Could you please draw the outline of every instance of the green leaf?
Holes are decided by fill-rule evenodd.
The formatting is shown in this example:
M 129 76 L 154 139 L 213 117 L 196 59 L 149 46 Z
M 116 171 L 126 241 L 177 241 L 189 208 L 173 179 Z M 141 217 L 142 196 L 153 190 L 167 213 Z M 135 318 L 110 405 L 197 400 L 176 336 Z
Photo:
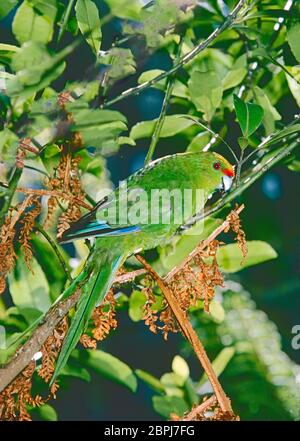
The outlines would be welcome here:
M 146 300 L 146 295 L 140 291 L 133 291 L 130 297 L 129 302 L 129 317 L 130 317 L 132 321 L 137 322 L 141 320 L 144 314 L 143 309 L 144 304 L 145 306 Z
M 87 127 L 97 126 L 105 123 L 114 122 L 122 122 L 126 124 L 127 120 L 125 116 L 121 113 L 117 111 L 109 110 L 103 110 L 83 109 L 85 110 L 80 110 L 73 113 L 73 115 L 75 122 L 75 130 L 81 130 Z M 72 106 L 67 106 L 67 110 L 72 111 Z
M 143 370 L 137 369 L 135 372 L 136 376 L 143 381 L 153 389 L 158 392 L 160 392 L 164 393 L 165 391 L 165 389 L 163 385 L 160 380 L 155 377 L 149 373 Z
M 247 241 L 248 252 L 246 258 L 242 261 L 242 255 L 237 243 L 230 244 L 226 245 L 220 247 L 217 256 L 217 260 L 223 271 L 230 273 L 237 272 L 245 268 L 270 260 L 274 259 L 278 256 L 276 252 L 268 243 L 261 241 Z
M 160 135 L 161 138 L 165 138 L 173 136 L 191 126 L 195 123 L 188 118 L 184 118 L 184 115 L 172 115 L 170 116 L 166 116 L 163 125 Z M 138 123 L 132 127 L 130 134 L 130 138 L 134 139 L 147 138 L 151 137 L 153 133 L 157 119 L 149 121 L 143 121 Z
M 103 55 L 99 57 L 99 64 L 107 66 L 107 75 L 109 79 L 117 80 L 126 77 L 135 73 L 136 71 L 136 63 L 133 55 L 130 49 L 123 48 L 113 47 L 108 52 Z
M 247 74 L 247 69 L 243 67 L 239 67 L 241 68 L 234 69 L 228 72 L 228 73 L 222 81 L 222 86 L 224 91 L 231 88 L 235 87 L 241 83 Z
M 298 62 L 300 62 L 300 24 L 299 22 L 295 22 L 287 31 L 287 39 L 290 47 L 294 55 Z
M 45 421 L 58 421 L 58 416 L 55 409 L 51 406 L 49 404 L 45 404 L 41 406 L 36 408 L 36 412 L 38 413 L 40 418 Z
M 209 312 L 216 323 L 220 323 L 224 320 L 225 316 L 225 312 L 223 307 L 221 303 L 214 299 L 210 302 L 209 307 Z
M 210 133 L 206 132 L 201 132 L 194 137 L 188 146 L 187 149 L 188 152 L 198 152 L 202 151 L 205 146 L 209 143 L 211 137 Z
M 1 20 L 10 13 L 11 10 L 18 4 L 18 0 L 5 0 L 0 3 L 0 20 Z
M 14 18 L 12 26 L 13 32 L 16 38 L 21 44 L 28 41 L 47 43 L 52 40 L 54 22 L 56 14 L 56 0 L 50 0 L 46 2 L 43 1 L 30 1 L 25 0 L 18 9 Z M 49 8 L 45 10 L 45 3 L 49 3 Z M 42 13 L 45 11 L 45 14 Z
M 216 357 L 212 363 L 213 369 L 216 374 L 218 378 L 223 372 L 234 355 L 235 353 L 235 348 L 233 347 L 229 347 L 221 350 L 217 357 Z M 200 387 L 207 381 L 208 381 L 206 374 L 203 374 L 200 380 L 199 379 L 198 387 Z
M 138 79 L 138 84 L 142 84 L 144 83 L 152 80 L 164 72 L 166 71 L 159 69 L 151 69 L 153 70 L 144 71 L 140 76 Z M 160 83 L 161 87 L 165 82 L 167 80 L 163 80 L 160 82 L 156 83 L 156 85 Z
M 70 360 L 67 365 L 63 368 L 60 375 L 70 377 L 78 378 L 84 380 L 82 381 L 90 382 L 91 380 L 91 376 L 87 369 L 84 369 L 86 368 L 80 366 L 76 366 L 70 363 Z
M 119 145 L 127 145 L 136 146 L 136 144 L 134 140 L 129 137 L 124 136 L 120 136 L 117 141 Z
M 261 106 L 251 103 L 246 103 L 240 99 L 237 95 L 234 95 L 234 105 L 237 117 L 244 137 L 248 138 L 254 131 L 258 128 L 262 121 L 264 116 L 264 112 Z
M 264 116 L 263 123 L 265 127 L 266 133 L 268 135 L 274 132 L 275 128 L 275 121 L 277 121 L 281 119 L 281 115 L 277 112 L 276 108 L 272 105 L 267 95 L 262 89 L 257 86 L 254 86 L 253 90 L 255 99 L 258 104 L 263 108 L 264 112 Z
M 86 367 L 93 369 L 96 373 L 108 378 L 111 380 L 128 388 L 133 392 L 135 392 L 137 387 L 137 380 L 131 368 L 126 364 L 122 361 L 110 354 L 100 350 L 86 350 L 82 356 L 78 357 L 80 351 L 74 351 L 73 353 L 76 358 L 81 363 Z
M 183 416 L 184 413 L 190 409 L 186 401 L 182 398 L 175 396 L 154 396 L 152 399 L 154 410 L 165 418 L 169 419 L 171 413 L 175 413 L 176 415 Z
M 10 97 L 16 96 L 24 98 L 28 98 L 38 91 L 46 87 L 62 73 L 65 67 L 65 63 L 62 62 L 65 54 L 68 54 L 71 50 L 71 46 L 66 48 L 55 56 L 51 56 L 44 45 L 36 42 L 31 41 L 24 44 L 19 51 L 15 53 L 12 59 L 12 66 L 16 73 L 17 74 L 7 81 L 7 92 Z
M 225 76 L 222 80 L 223 91 L 224 90 L 225 90 L 235 87 L 241 83 L 247 74 L 248 71 L 247 66 L 247 59 L 246 54 L 244 54 L 236 60 L 231 69 Z
M 160 380 L 164 387 L 167 395 L 170 396 L 184 397 L 184 392 L 183 387 L 186 380 L 182 377 L 173 372 L 169 373 L 166 373 L 161 376 Z
M 286 68 L 290 73 L 293 77 L 293 78 L 287 74 L 286 73 L 286 78 L 291 92 L 295 99 L 299 107 L 300 107 L 300 68 L 299 66 L 289 67 L 287 66 Z
M 92 49 L 95 54 L 98 55 L 100 49 L 101 43 L 102 34 L 101 29 L 101 21 L 100 21 L 98 8 L 94 2 L 90 0 L 77 0 L 76 7 L 75 5 L 76 17 L 78 22 L 78 26 L 81 32 L 85 37 L 88 43 Z
M 0 155 L 1 161 L 5 162 L 8 166 L 12 165 L 15 161 L 17 150 L 18 150 L 19 140 L 16 134 L 8 129 L 6 127 L 5 129 L 0 131 Z
M 141 3 L 137 0 L 105 0 L 105 2 L 109 7 L 111 11 L 112 14 L 117 17 L 124 19 L 135 20 L 139 20 L 140 16 L 141 7 Z
M 300 161 L 299 159 L 295 159 L 290 163 L 288 165 L 288 169 L 294 172 L 299 172 L 300 170 Z
M 38 312 L 42 313 L 47 311 L 51 305 L 49 293 L 49 286 L 45 275 L 37 261 L 33 258 L 31 262 L 33 273 L 27 268 L 22 258 L 19 258 L 16 265 L 13 273 L 8 277 L 10 291 L 13 301 L 25 318 L 31 321 L 32 315 L 30 312 L 31 309 L 36 310 L 39 316 Z
M 223 91 L 220 80 L 218 76 L 215 72 L 204 72 L 194 71 L 191 76 L 188 82 L 189 93 L 192 101 L 196 107 L 199 111 L 203 112 L 205 121 L 210 121 L 212 118 L 217 108 L 220 106 L 222 98 Z
M 187 363 L 181 356 L 177 355 L 176 355 L 173 360 L 172 363 L 172 369 L 175 374 L 182 378 L 183 382 L 187 381 L 188 378 L 190 373 L 188 364 Z

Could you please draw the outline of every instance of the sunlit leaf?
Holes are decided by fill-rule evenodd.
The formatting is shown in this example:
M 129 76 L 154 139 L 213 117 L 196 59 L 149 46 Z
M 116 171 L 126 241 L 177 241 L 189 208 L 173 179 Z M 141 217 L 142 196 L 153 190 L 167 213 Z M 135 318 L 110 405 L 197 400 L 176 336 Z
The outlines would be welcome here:
M 146 295 L 140 291 L 133 291 L 130 297 L 129 302 L 129 317 L 135 322 L 140 321 L 144 315 L 143 308 L 146 302 Z
M 268 135 L 274 132 L 275 128 L 275 121 L 277 121 L 281 119 L 281 115 L 277 112 L 276 108 L 272 105 L 267 94 L 260 88 L 256 85 L 253 89 L 254 95 L 256 101 L 264 110 L 264 114 L 263 123 L 265 127 L 266 133 Z
M 291 27 L 288 28 L 287 35 L 287 39 L 290 47 L 294 55 L 298 62 L 300 62 L 300 23 L 298 22 L 294 22 Z
M 204 72 L 194 71 L 188 83 L 189 91 L 190 96 L 192 101 L 195 105 L 197 109 L 203 113 L 206 121 L 210 121 L 214 114 L 216 110 L 220 105 L 222 99 L 223 89 L 218 76 L 215 72 Z
M 276 259 L 277 255 L 276 251 L 268 243 L 261 241 L 247 241 L 248 252 L 245 259 L 242 258 L 241 250 L 239 248 L 237 243 L 230 244 L 226 245 L 220 247 L 217 254 L 217 258 L 218 262 L 222 269 L 226 272 L 236 272 L 241 270 L 247 267 L 255 265 L 269 260 Z
M 52 38 L 54 22 L 57 10 L 56 9 L 56 0 L 50 0 L 46 2 L 37 0 L 31 1 L 25 0 L 19 7 L 14 18 L 13 25 L 13 31 L 16 38 L 21 44 L 25 42 L 30 41 L 45 43 L 48 43 Z
M 76 7 L 75 5 L 76 16 L 79 28 L 82 33 L 95 54 L 98 55 L 99 49 L 100 51 L 102 33 L 101 30 L 101 22 L 99 16 L 99 12 L 97 7 L 95 3 L 91 0 L 77 0 Z
M 184 118 L 184 115 L 173 115 L 169 116 L 166 116 L 164 122 L 160 135 L 161 138 L 165 138 L 173 136 L 182 131 L 186 129 L 194 124 L 194 122 L 187 118 Z M 130 136 L 134 140 L 142 138 L 147 138 L 152 136 L 155 126 L 157 119 L 149 121 L 143 121 L 138 123 L 131 129 Z

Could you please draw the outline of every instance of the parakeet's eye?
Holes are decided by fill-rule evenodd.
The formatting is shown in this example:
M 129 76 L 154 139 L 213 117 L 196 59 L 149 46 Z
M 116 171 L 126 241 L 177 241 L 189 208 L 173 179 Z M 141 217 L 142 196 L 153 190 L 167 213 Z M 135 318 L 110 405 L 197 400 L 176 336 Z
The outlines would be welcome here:
M 219 162 L 215 162 L 213 165 L 213 166 L 215 170 L 219 170 L 221 168 L 221 164 Z

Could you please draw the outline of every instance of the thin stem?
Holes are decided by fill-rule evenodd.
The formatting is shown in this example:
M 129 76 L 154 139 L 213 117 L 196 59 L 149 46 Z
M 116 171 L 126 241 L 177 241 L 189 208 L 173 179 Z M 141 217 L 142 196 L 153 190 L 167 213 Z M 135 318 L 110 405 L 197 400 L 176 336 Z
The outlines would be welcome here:
M 70 15 L 72 11 L 75 0 L 70 0 L 67 6 L 67 8 L 63 16 L 63 17 L 60 29 L 57 40 L 58 44 L 62 38 L 66 28 Z
M 5 220 L 5 217 L 9 209 L 19 181 L 22 174 L 23 169 L 21 168 L 16 167 L 9 183 L 7 191 L 3 198 L 4 202 L 0 211 L 0 227 L 2 226 Z
M 197 357 L 198 358 L 210 381 L 221 408 L 225 412 L 232 412 L 230 401 L 226 395 L 214 371 L 211 363 L 202 344 L 184 312 L 182 310 L 175 296 L 166 283 L 153 269 L 145 259 L 141 255 L 136 255 L 137 260 L 143 265 L 149 274 L 155 281 L 165 297 L 184 335 L 191 344 Z
M 248 0 L 240 0 L 232 12 L 227 18 L 221 26 L 216 29 L 211 33 L 207 39 L 200 43 L 193 49 L 185 55 L 169 70 L 161 74 L 153 79 L 138 86 L 129 89 L 125 91 L 118 96 L 104 103 L 102 106 L 104 108 L 108 107 L 130 96 L 136 95 L 160 81 L 174 74 L 183 66 L 189 62 L 193 59 L 210 45 L 220 34 L 231 26 L 235 21 L 240 10 L 244 7 Z
M 173 90 L 174 84 L 174 77 L 170 76 L 168 79 L 164 98 L 160 114 L 155 126 L 155 128 L 152 137 L 150 146 L 146 156 L 144 165 L 147 165 L 152 159 L 159 139 L 162 128 L 164 123 L 167 110 L 170 98 Z M 182 44 L 183 39 L 182 38 L 178 46 L 177 54 L 175 60 L 179 60 Z
M 52 238 L 39 223 L 35 223 L 35 227 L 45 238 L 49 243 L 53 249 L 65 273 L 67 278 L 70 282 L 72 282 L 72 278 L 69 270 L 67 261 L 65 260 L 56 243 Z
M 240 182 L 241 172 L 243 163 L 244 149 L 245 148 L 241 149 L 240 158 L 237 165 L 236 182 L 236 186 L 239 186 Z

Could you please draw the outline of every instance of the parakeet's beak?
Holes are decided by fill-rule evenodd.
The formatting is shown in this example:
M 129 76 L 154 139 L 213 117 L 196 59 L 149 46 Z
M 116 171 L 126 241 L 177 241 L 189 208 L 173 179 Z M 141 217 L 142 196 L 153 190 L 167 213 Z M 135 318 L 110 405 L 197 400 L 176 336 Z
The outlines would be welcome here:
M 226 168 L 221 171 L 225 174 L 223 175 L 225 175 L 231 178 L 234 178 L 235 174 L 234 169 L 233 167 L 229 167 L 231 168 Z

